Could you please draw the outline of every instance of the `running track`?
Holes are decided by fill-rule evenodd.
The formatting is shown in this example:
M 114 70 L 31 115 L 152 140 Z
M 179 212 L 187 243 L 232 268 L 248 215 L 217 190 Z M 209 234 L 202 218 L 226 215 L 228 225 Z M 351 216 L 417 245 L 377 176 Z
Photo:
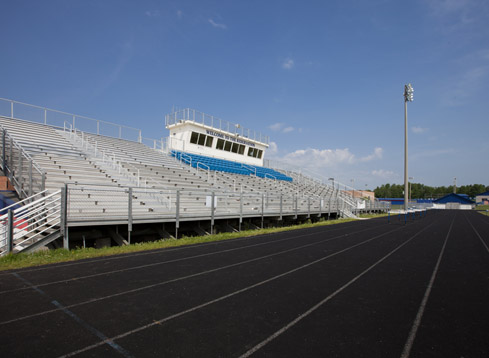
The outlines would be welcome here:
M 447 211 L 429 211 L 426 217 L 405 222 L 393 217 L 390 223 L 384 218 L 184 247 L 74 262 L 0 273 L 0 355 L 4 357 L 356 357 L 489 357 L 489 218 L 473 212 Z

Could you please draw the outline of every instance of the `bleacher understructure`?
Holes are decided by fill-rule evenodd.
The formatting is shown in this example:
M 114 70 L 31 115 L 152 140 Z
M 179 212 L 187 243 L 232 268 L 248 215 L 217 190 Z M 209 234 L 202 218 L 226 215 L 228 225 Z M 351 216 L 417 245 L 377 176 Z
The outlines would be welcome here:
M 272 223 L 313 220 L 351 216 L 358 210 L 357 200 L 337 188 L 297 173 L 268 168 L 257 168 L 186 153 L 169 151 L 165 148 L 152 148 L 139 141 L 134 141 L 80 131 L 74 125 L 53 126 L 17 118 L 12 116 L 0 116 L 2 171 L 9 179 L 21 200 L 16 206 L 8 207 L 0 211 L 0 256 L 9 252 L 33 251 L 43 247 L 60 247 L 122 245 L 151 238 L 162 238 L 264 227 Z M 363 206 L 362 211 L 386 211 L 388 204 L 375 201 Z

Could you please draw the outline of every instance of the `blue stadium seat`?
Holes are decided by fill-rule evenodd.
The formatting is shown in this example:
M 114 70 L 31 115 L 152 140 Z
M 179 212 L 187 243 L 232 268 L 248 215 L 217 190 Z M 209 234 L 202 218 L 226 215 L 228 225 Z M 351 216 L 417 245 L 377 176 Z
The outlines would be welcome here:
M 292 178 L 270 168 L 268 168 L 246 164 L 244 167 L 242 163 L 233 162 L 221 159 L 207 157 L 200 155 L 188 153 L 187 152 L 171 151 L 172 156 L 188 164 L 190 160 L 193 167 L 197 167 L 197 164 L 200 163 L 208 167 L 212 170 L 237 174 L 250 175 L 256 171 L 256 177 L 269 178 L 291 182 Z

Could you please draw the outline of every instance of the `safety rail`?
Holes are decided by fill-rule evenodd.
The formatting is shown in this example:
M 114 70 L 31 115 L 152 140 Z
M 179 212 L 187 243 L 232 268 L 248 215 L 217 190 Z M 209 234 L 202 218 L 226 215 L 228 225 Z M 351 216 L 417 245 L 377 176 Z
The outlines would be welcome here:
M 143 137 L 141 143 L 151 148 L 160 152 L 167 153 L 168 153 L 168 138 L 161 138 L 160 140 L 148 138 Z
M 248 193 L 218 190 L 171 190 L 164 188 L 145 188 L 69 183 L 63 189 L 44 196 L 40 193 L 19 203 L 25 205 L 15 209 L 7 208 L 0 217 L 0 256 L 12 252 L 31 251 L 62 236 L 65 238 L 63 246 L 68 247 L 68 228 L 74 226 L 103 225 L 107 223 L 128 225 L 128 231 L 132 231 L 132 223 L 142 223 L 168 221 L 176 222 L 177 231 L 181 220 L 211 220 L 234 217 L 240 219 L 240 224 L 245 217 L 262 218 L 262 223 L 265 216 L 281 218 L 287 216 L 310 218 L 332 213 L 341 216 L 354 217 L 345 202 L 338 197 L 323 197 L 315 195 L 272 193 Z M 373 201 L 369 206 L 368 210 L 389 210 L 388 204 Z M 169 201 L 172 205 L 161 205 L 159 201 L 149 202 L 145 201 L 148 196 L 158 197 L 163 201 Z
M 71 113 L 30 104 L 4 98 L 0 98 L 0 116 L 4 116 L 8 118 L 22 120 L 42 124 L 60 129 L 64 128 L 64 122 L 69 122 L 74 129 L 88 133 L 122 139 L 142 143 L 150 147 L 164 151 L 167 146 L 163 139 L 152 139 L 143 137 L 141 129 L 109 122 Z
M 62 210 L 61 189 L 55 192 L 32 201 L 16 209 L 8 208 L 8 212 L 0 216 L 0 257 L 11 252 L 17 252 L 26 251 L 35 244 L 46 239 L 50 234 L 52 238 L 57 238 L 57 232 L 59 234 L 62 217 Z M 40 197 L 39 193 L 34 197 Z
M 241 167 L 246 169 L 250 171 L 256 178 L 257 175 L 257 168 L 255 167 L 249 166 L 245 164 L 241 163 Z
M 207 181 L 210 182 L 210 166 L 206 165 L 206 164 L 201 162 L 197 162 L 196 165 L 196 169 L 198 170 L 202 170 L 207 173 Z
M 8 132 L 5 128 L 0 125 L 1 138 L 2 142 L 0 146 L 1 156 L 1 166 L 4 173 L 7 176 L 14 187 L 20 198 L 26 198 L 45 189 L 46 174 L 40 166 Z
M 188 165 L 192 167 L 192 157 L 182 152 L 180 154 L 180 162 Z

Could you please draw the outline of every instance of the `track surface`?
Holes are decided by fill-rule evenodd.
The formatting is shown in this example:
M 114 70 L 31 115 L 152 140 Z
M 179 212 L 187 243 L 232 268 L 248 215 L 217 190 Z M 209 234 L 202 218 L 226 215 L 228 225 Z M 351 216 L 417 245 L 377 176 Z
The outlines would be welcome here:
M 192 246 L 40 267 L 0 273 L 0 351 L 2 357 L 384 357 L 489 357 L 489 218 L 473 212 L 453 211 L 430 211 L 425 217 L 405 222 L 393 216 L 390 223 L 384 218 Z

